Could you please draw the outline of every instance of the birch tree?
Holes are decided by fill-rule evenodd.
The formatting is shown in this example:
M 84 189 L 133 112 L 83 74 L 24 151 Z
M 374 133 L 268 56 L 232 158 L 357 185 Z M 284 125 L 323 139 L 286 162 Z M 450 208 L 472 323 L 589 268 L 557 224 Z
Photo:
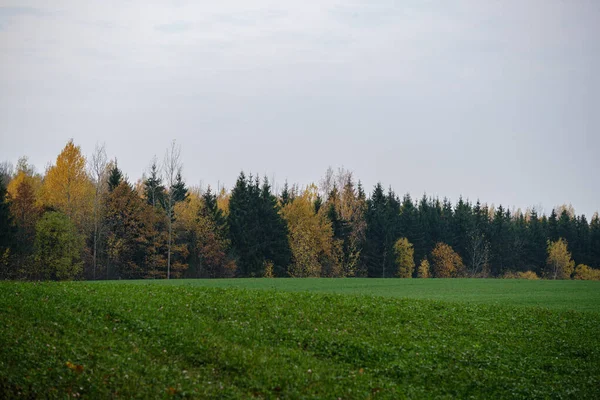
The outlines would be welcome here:
M 177 146 L 175 140 L 173 140 L 170 147 L 166 151 L 163 163 L 163 169 L 164 177 L 169 188 L 165 200 L 165 209 L 167 213 L 168 233 L 167 256 L 167 279 L 170 279 L 171 256 L 173 233 L 173 219 L 175 200 L 175 192 L 173 189 L 177 181 L 177 176 L 181 174 L 182 168 L 182 164 L 180 160 L 181 151 L 180 146 Z
M 108 163 L 104 144 L 100 145 L 97 144 L 89 162 L 89 171 L 95 190 L 93 208 L 93 223 L 94 227 L 93 240 L 93 279 L 96 279 L 97 262 L 98 244 L 100 233 L 99 224 L 100 226 L 100 217 L 101 199 L 107 190 L 107 167 Z

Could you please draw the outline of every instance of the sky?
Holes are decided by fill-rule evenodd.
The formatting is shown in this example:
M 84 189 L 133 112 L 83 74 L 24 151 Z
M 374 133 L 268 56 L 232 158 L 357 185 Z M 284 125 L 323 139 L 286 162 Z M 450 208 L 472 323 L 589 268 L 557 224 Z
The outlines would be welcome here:
M 329 166 L 350 169 L 369 191 L 377 181 L 401 194 L 449 197 L 454 203 L 461 195 L 469 200 L 524 209 L 533 206 L 547 213 L 556 205 L 570 202 L 578 213 L 589 215 L 600 209 L 600 2 L 596 0 L 351 1 L 326 0 L 112 1 L 0 1 L 0 161 L 16 162 L 23 154 L 42 173 L 71 138 L 89 156 L 97 143 L 105 143 L 108 153 L 134 182 L 147 170 L 154 155 L 161 159 L 173 139 L 182 148 L 183 176 L 190 185 L 232 186 L 241 170 L 274 178 L 280 188 L 285 180 L 302 185 L 320 181 Z

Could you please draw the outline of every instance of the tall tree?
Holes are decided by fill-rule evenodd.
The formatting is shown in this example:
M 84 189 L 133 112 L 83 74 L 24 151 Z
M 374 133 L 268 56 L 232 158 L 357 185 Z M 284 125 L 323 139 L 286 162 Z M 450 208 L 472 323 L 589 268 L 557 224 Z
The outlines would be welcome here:
M 571 257 L 571 254 L 568 250 L 567 242 L 562 237 L 560 239 L 554 242 L 548 242 L 548 252 L 546 276 L 551 279 L 569 279 L 574 270 L 575 264 Z
M 52 280 L 71 280 L 77 278 L 82 270 L 81 253 L 83 246 L 83 241 L 71 219 L 59 212 L 46 212 L 36 225 L 35 253 L 36 270 L 31 278 L 35 279 Z
M 363 261 L 366 267 L 369 276 L 378 277 L 393 277 L 395 260 L 393 246 L 399 235 L 399 222 L 400 204 L 391 189 L 386 196 L 380 183 L 378 183 L 375 187 L 370 199 L 367 202 L 367 207 L 365 215 L 366 224 L 365 241 L 365 247 L 363 253 Z
M 169 149 L 166 151 L 163 164 L 164 175 L 169 189 L 165 200 L 165 208 L 167 212 L 168 235 L 167 254 L 167 279 L 170 279 L 171 259 L 171 254 L 173 238 L 173 225 L 174 207 L 180 194 L 176 189 L 179 179 L 181 176 L 182 164 L 180 158 L 181 150 L 179 146 L 177 146 L 175 140 L 173 140 Z
M 229 207 L 228 222 L 232 246 L 237 258 L 238 276 L 263 276 L 265 265 L 272 263 L 275 275 L 284 276 L 291 259 L 291 251 L 289 246 L 287 225 L 279 213 L 280 208 L 277 199 L 270 191 L 270 186 L 266 178 L 261 189 L 258 178 L 247 177 L 242 171 L 233 189 L 229 201 Z
M 148 178 L 144 180 L 144 192 L 147 203 L 155 207 L 164 207 L 165 203 L 166 191 L 161 178 L 157 161 L 156 157 L 154 157 L 151 164 Z
M 432 267 L 433 276 L 436 278 L 452 278 L 464 276 L 464 265 L 462 259 L 452 248 L 452 247 L 444 243 L 438 243 L 431 253 Z
M 292 252 L 292 262 L 289 269 L 290 276 L 303 277 L 336 276 L 343 275 L 339 263 L 339 253 L 334 236 L 331 222 L 322 214 L 315 213 L 313 203 L 318 194 L 316 186 L 312 184 L 292 202 L 283 207 L 282 214 L 287 223 L 290 247 Z
M 20 181 L 10 205 L 11 212 L 16 228 L 14 239 L 14 260 L 17 273 L 21 276 L 26 276 L 26 269 L 31 267 L 31 262 L 30 257 L 33 252 L 36 233 L 36 226 L 42 214 L 42 211 L 38 204 L 34 191 L 32 180 L 26 179 Z
M 86 223 L 93 211 L 94 188 L 88 176 L 86 169 L 86 160 L 81 151 L 80 147 L 75 145 L 71 139 L 56 159 L 56 164 L 50 167 L 47 172 L 43 184 L 43 198 L 44 204 L 59 210 L 67 216 L 78 228 L 81 233 L 86 229 Z
M 594 268 L 600 269 L 600 218 L 598 212 L 596 212 L 593 217 L 591 221 L 590 228 L 590 252 L 593 262 L 591 263 Z
M 10 211 L 10 205 L 4 180 L 0 178 L 0 270 L 0 278 L 6 278 L 11 276 L 8 270 L 9 266 L 9 260 L 11 248 L 13 244 L 14 232 L 12 217 Z
M 401 238 L 396 241 L 394 247 L 394 251 L 396 256 L 397 276 L 401 278 L 412 278 L 413 273 L 415 268 L 414 255 L 414 249 L 412 244 L 405 238 Z
M 176 202 L 181 202 L 187 199 L 188 194 L 188 190 L 183 179 L 180 171 L 176 176 L 175 183 L 169 188 L 173 193 L 173 200 Z
M 93 244 L 92 265 L 93 271 L 92 275 L 93 279 L 96 279 L 98 252 L 98 244 L 100 240 L 100 235 L 101 231 L 100 227 L 102 208 L 103 203 L 102 198 L 107 193 L 107 172 L 107 157 L 104 144 L 102 145 L 96 145 L 94 152 L 90 160 L 89 171 L 94 187 L 93 218 Z

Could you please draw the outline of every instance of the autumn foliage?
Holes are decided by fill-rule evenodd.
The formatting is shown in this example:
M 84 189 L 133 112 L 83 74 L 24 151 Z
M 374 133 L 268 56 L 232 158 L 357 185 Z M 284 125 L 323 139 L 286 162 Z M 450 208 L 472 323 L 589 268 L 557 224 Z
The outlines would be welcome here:
M 435 278 L 454 278 L 463 276 L 465 268 L 461 257 L 448 245 L 444 243 L 438 243 L 432 251 L 431 253 L 432 265 L 432 273 Z

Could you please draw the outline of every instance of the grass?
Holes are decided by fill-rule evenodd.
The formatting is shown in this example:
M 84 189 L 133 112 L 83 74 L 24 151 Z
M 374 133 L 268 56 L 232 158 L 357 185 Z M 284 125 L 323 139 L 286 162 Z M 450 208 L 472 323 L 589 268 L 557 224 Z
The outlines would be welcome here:
M 488 304 L 536 307 L 543 307 L 558 310 L 600 311 L 600 282 L 591 281 L 543 280 L 483 279 L 374 279 L 370 278 L 356 279 L 320 279 L 225 279 L 203 280 L 156 280 L 118 281 L 128 285 L 132 283 L 141 284 L 148 284 L 229 288 L 263 289 L 298 292 L 303 291 L 360 295 L 373 295 L 400 298 L 425 299 L 480 304 Z
M 505 288 L 493 281 L 413 281 L 401 284 L 396 280 L 262 280 L 144 282 L 68 283 L 0 283 L 0 398 L 26 397 L 157 398 L 456 398 L 600 398 L 600 313 L 597 309 L 599 285 L 586 282 L 504 282 Z M 499 305 L 504 296 L 512 305 Z M 252 290 L 274 286 L 276 290 Z

